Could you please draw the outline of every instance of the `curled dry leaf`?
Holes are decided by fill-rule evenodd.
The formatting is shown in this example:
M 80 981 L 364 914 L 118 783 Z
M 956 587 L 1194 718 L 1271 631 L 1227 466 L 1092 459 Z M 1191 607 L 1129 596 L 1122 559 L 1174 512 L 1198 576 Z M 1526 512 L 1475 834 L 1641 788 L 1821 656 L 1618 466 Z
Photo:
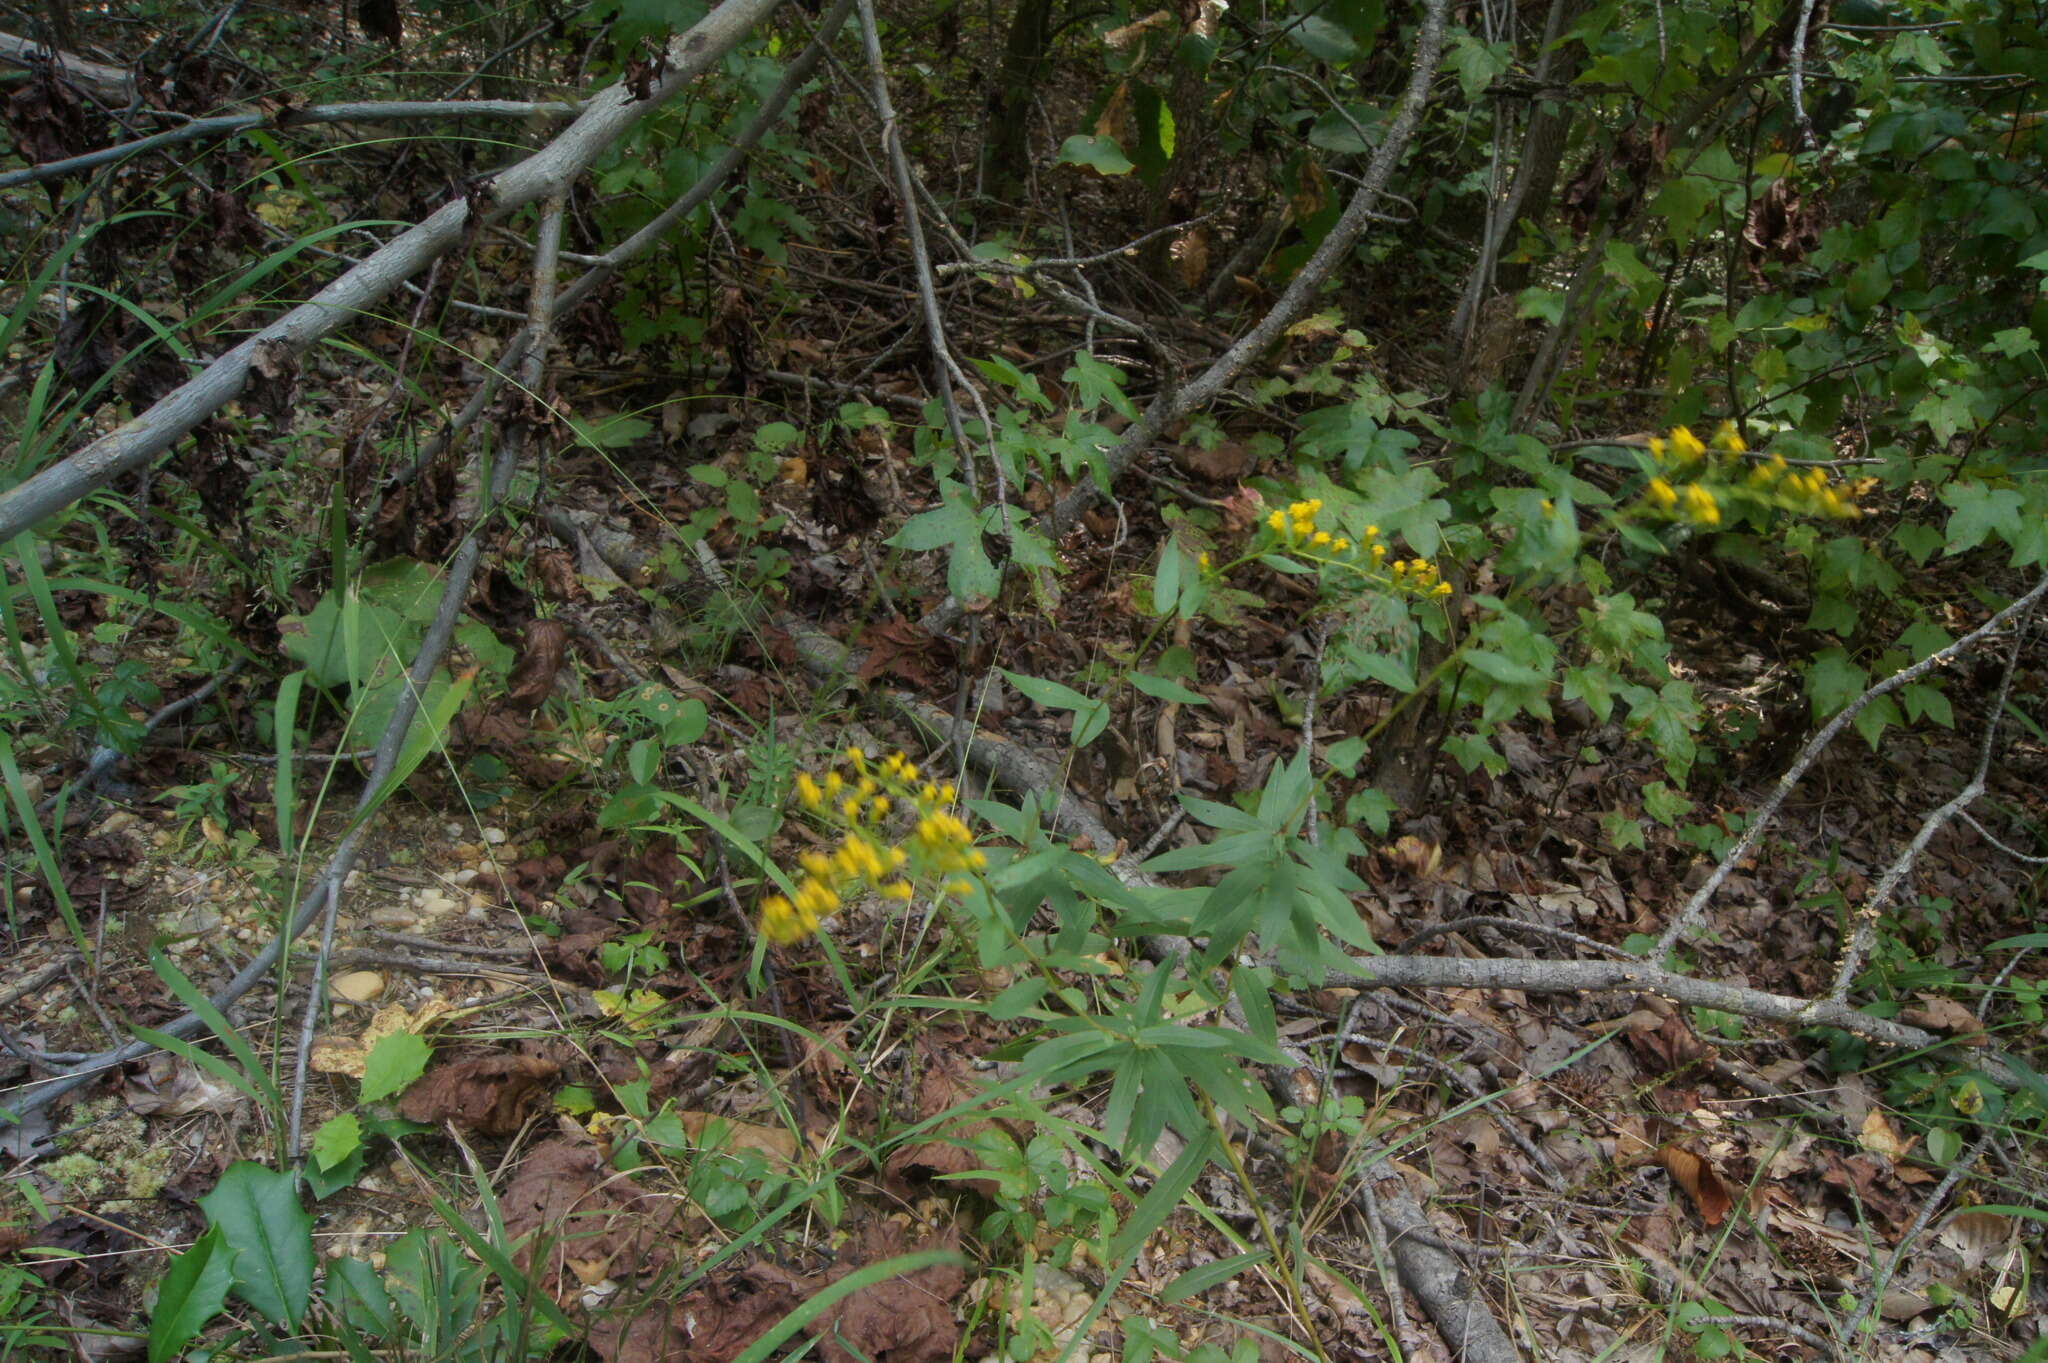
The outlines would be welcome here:
M 1707 1226 L 1716 1226 L 1725 1218 L 1732 1205 L 1732 1198 L 1721 1180 L 1704 1156 L 1679 1145 L 1668 1145 L 1656 1151 L 1656 1159 L 1691 1198 Z
M 799 1305 L 804 1296 L 802 1280 L 766 1264 L 755 1268 L 710 1274 L 705 1285 L 672 1304 L 612 1312 L 592 1326 L 587 1343 L 607 1363 L 729 1363 Z
M 569 637 L 568 629 L 559 621 L 551 619 L 533 619 L 526 624 L 521 648 L 508 677 L 505 703 L 516 710 L 529 715 L 540 707 L 552 693 L 557 675 L 565 659 Z
M 690 1205 L 683 1197 L 650 1194 L 605 1165 L 600 1149 L 587 1139 L 553 1139 L 534 1147 L 499 1197 L 507 1237 L 520 1246 L 514 1257 L 521 1268 L 534 1274 L 540 1287 L 565 1304 L 581 1300 L 583 1286 L 611 1277 L 625 1293 L 623 1301 L 645 1300 L 630 1290 L 640 1280 L 656 1281 L 673 1264 L 674 1250 L 690 1224 Z
M 677 1112 L 679 1123 L 692 1140 L 708 1149 L 726 1152 L 750 1151 L 765 1155 L 773 1164 L 790 1165 L 797 1159 L 799 1148 L 796 1137 L 786 1130 L 720 1117 L 707 1112 L 693 1110 Z
M 548 1097 L 548 1086 L 560 1071 L 556 1062 L 532 1056 L 499 1054 L 459 1059 L 434 1066 L 406 1089 L 399 1102 L 400 1113 L 409 1120 L 436 1125 L 452 1120 L 458 1127 L 488 1135 L 508 1136 L 518 1133 Z
M 1858 1135 L 1858 1145 L 1895 1162 L 1902 1160 L 1917 1142 L 1917 1138 L 1902 1139 L 1893 1128 L 1881 1109 L 1873 1107 L 1865 1117 Z
M 141 1115 L 184 1116 L 199 1112 L 228 1115 L 242 1102 L 242 1095 L 231 1084 L 213 1077 L 189 1062 L 160 1052 L 151 1059 L 144 1072 L 129 1079 L 124 1090 L 124 1099 L 129 1110 Z
M 414 1011 L 401 1004 L 392 1004 L 375 1014 L 358 1039 L 325 1037 L 314 1044 L 310 1057 L 312 1068 L 318 1072 L 363 1079 L 369 1052 L 385 1037 L 402 1031 L 423 1036 L 429 1029 L 456 1011 L 454 1005 L 442 999 L 429 999 Z
M 955 1355 L 960 1334 L 949 1302 L 965 1288 L 965 1271 L 956 1264 L 940 1264 L 876 1283 L 852 1293 L 806 1327 L 818 1340 L 827 1363 L 944 1363 Z M 893 1220 L 868 1226 L 856 1235 L 831 1278 L 838 1279 L 865 1265 L 919 1250 L 958 1248 L 958 1229 L 920 1234 L 914 1244 L 902 1223 Z
M 1904 1009 L 1900 1015 L 1900 1021 L 1929 1030 L 1952 1034 L 1960 1045 L 1978 1046 L 1987 1044 L 1982 1022 L 1966 1007 L 1955 999 L 1943 996 L 1921 995 L 1924 1006 Z
M 961 1118 L 943 1128 L 942 1138 L 918 1142 L 893 1151 L 885 1165 L 885 1173 L 893 1179 L 935 1179 L 947 1175 L 957 1175 L 984 1168 L 986 1162 L 964 1144 L 992 1128 L 992 1123 L 984 1118 Z M 957 1064 L 927 1051 L 918 1095 L 917 1114 L 920 1120 L 929 1120 L 957 1107 L 977 1093 L 975 1087 L 963 1077 Z M 964 1179 L 965 1185 L 992 1198 L 1001 1191 L 993 1179 Z

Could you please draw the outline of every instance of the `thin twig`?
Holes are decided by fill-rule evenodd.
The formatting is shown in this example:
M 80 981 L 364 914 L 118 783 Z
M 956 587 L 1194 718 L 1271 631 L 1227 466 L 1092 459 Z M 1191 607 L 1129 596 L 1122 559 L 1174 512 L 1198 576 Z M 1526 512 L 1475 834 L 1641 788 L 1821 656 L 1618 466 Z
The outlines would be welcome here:
M 1871 686 L 1816 733 L 1751 817 L 1741 834 L 1650 950 L 1644 953 L 1644 959 L 1663 959 L 1693 927 L 1712 898 L 1736 866 L 1743 864 L 1800 780 L 1828 746 L 1869 704 L 1968 653 L 2014 619 L 2027 615 L 2048 591 L 2048 576 L 2043 576 L 2027 593 L 1986 620 L 1981 626 L 1954 642 Z
M 1984 793 L 1995 742 L 2030 621 L 2024 615 L 2017 620 L 2011 646 L 1995 700 L 1989 708 L 1975 772 L 1962 791 L 1926 817 L 1910 842 L 1893 861 L 1857 912 L 1854 930 L 1843 950 L 1829 998 L 1837 1002 L 1846 998 L 1852 983 L 1872 947 L 1879 918 L 1936 832 Z
M 1795 124 L 1798 129 L 1803 150 L 1810 152 L 1818 150 L 1818 142 L 1812 122 L 1805 105 L 1804 91 L 1805 71 L 1805 49 L 1815 6 L 1815 0 L 1803 0 L 1794 33 L 1789 59 L 1790 69 L 1790 92 Z

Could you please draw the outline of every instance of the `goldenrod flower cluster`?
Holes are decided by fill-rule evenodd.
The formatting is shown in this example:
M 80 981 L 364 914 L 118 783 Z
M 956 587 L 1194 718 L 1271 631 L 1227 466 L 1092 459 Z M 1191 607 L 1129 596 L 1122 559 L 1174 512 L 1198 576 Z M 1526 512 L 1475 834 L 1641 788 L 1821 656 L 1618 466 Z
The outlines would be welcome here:
M 1351 569 L 1395 591 L 1436 599 L 1452 595 L 1452 586 L 1443 580 L 1436 565 L 1422 558 L 1393 559 L 1377 525 L 1366 525 L 1358 542 L 1318 527 L 1324 502 L 1313 498 L 1293 503 L 1268 515 L 1266 524 L 1294 554 L 1308 561 Z
M 1685 426 L 1674 428 L 1669 437 L 1651 438 L 1647 448 L 1657 471 L 1645 487 L 1644 502 L 1653 510 L 1708 528 L 1722 523 L 1725 500 L 1755 501 L 1804 514 L 1851 519 L 1861 514 L 1858 506 L 1819 468 L 1794 473 L 1780 454 L 1742 470 L 1748 448 L 1731 421 L 1722 423 L 1709 447 Z
M 832 852 L 810 851 L 799 856 L 800 874 L 793 895 L 770 895 L 761 905 L 761 932 L 775 943 L 794 943 L 816 932 L 822 920 L 839 910 L 847 896 L 869 888 L 885 899 L 907 902 L 915 897 L 918 877 L 944 878 L 944 891 L 963 895 L 973 887 L 962 873 L 982 870 L 988 864 L 967 824 L 949 810 L 959 797 L 955 786 L 924 781 L 917 766 L 899 751 L 873 763 L 861 749 L 847 749 L 821 777 L 800 771 L 795 780 L 795 796 L 799 807 L 840 830 Z M 907 820 L 910 827 L 898 838 L 888 829 Z

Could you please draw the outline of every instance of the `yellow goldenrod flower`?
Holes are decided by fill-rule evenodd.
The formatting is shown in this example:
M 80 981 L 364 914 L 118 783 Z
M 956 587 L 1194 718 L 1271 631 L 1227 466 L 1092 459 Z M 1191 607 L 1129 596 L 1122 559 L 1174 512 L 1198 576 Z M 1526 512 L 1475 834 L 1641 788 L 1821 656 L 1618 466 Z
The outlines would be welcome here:
M 1718 524 L 1721 520 L 1721 511 L 1713 494 L 1700 484 L 1690 484 L 1686 490 L 1686 515 L 1695 522 L 1704 525 Z
M 1452 586 L 1447 582 L 1439 582 L 1433 590 L 1432 595 L 1439 598 L 1448 596 L 1452 594 L 1453 590 Z
M 869 816 L 872 821 L 879 822 L 887 816 L 893 806 L 889 797 L 885 795 L 876 795 L 869 806 Z
M 1371 548 L 1371 558 L 1374 566 L 1378 567 L 1385 558 L 1388 552 L 1387 547 L 1382 543 L 1375 543 Z
M 859 819 L 862 807 L 862 801 L 858 795 L 848 797 L 840 804 L 839 808 L 842 815 L 850 823 Z
M 1339 537 L 1332 541 L 1330 546 L 1335 553 L 1346 553 L 1351 547 L 1351 543 L 1347 538 Z
M 915 889 L 909 882 L 900 880 L 886 883 L 880 887 L 879 893 L 886 899 L 908 902 L 915 897 Z
M 1199 553 L 1198 562 L 1198 569 L 1206 573 L 1212 569 L 1211 555 L 1206 551 Z
M 837 771 L 827 771 L 822 787 L 822 794 L 828 800 L 836 798 L 845 785 L 843 778 Z
M 816 810 L 822 805 L 824 797 L 816 781 L 808 772 L 799 772 L 796 777 L 795 787 L 798 798 L 803 807 L 810 810 Z
M 1647 487 L 1648 496 L 1660 507 L 1668 509 L 1676 505 L 1678 498 L 1676 492 L 1665 479 L 1659 477 L 1651 480 Z
M 1723 420 L 1716 429 L 1714 443 L 1716 447 L 1726 452 L 1738 454 L 1745 452 L 1748 448 L 1733 420 Z
M 1314 525 L 1312 521 L 1304 519 L 1293 522 L 1291 528 L 1291 533 L 1294 538 L 1305 538 L 1311 535 L 1314 530 Z
M 972 881 L 962 878 L 947 881 L 942 888 L 946 893 L 963 897 L 972 893 L 974 886 Z
M 1284 533 L 1288 523 L 1288 518 L 1284 512 L 1276 509 L 1267 517 L 1267 523 L 1272 530 L 1276 532 Z
M 1667 443 L 1662 437 L 1651 437 L 1648 442 L 1648 450 L 1653 459 L 1662 462 L 1666 455 Z
M 1317 546 L 1322 547 L 1330 545 L 1333 538 L 1328 532 L 1319 530 L 1314 533 L 1311 543 Z
M 1697 461 L 1705 456 L 1706 448 L 1687 427 L 1681 426 L 1673 429 L 1671 436 L 1671 447 L 1687 462 Z

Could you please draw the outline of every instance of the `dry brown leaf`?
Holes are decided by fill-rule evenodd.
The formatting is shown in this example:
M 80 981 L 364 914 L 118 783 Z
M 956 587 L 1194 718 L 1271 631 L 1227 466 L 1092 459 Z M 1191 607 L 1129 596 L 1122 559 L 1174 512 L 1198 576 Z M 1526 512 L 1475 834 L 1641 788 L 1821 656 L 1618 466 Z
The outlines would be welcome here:
M 1958 1043 L 1966 1045 L 1982 1045 L 1986 1043 L 1981 1021 L 1965 1006 L 1953 998 L 1924 994 L 1920 996 L 1925 1006 L 1905 1009 L 1900 1013 L 1900 1021 L 1929 1030 L 1954 1034 Z
M 1174 463 L 1185 472 L 1209 481 L 1227 483 L 1235 482 L 1249 470 L 1253 457 L 1250 445 L 1240 440 L 1225 439 L 1210 447 L 1189 443 L 1179 443 L 1168 447 L 1168 452 Z
M 1732 1206 L 1732 1199 L 1725 1186 L 1704 1157 L 1680 1145 L 1667 1145 L 1657 1151 L 1655 1158 L 1692 1199 L 1706 1225 L 1715 1227 L 1723 1220 Z
M 160 1052 L 152 1058 L 144 1073 L 130 1078 L 124 1089 L 124 1099 L 129 1110 L 142 1115 L 182 1116 L 202 1111 L 223 1115 L 231 1113 L 242 1102 L 242 1095 L 231 1084 L 213 1077 L 189 1062 Z
M 1918 1138 L 1902 1140 L 1894 1130 L 1881 1109 L 1873 1107 L 1865 1117 L 1858 1135 L 1858 1143 L 1862 1148 L 1884 1156 L 1895 1162 L 1903 1160 Z
M 533 619 L 526 624 L 521 648 L 508 677 L 505 700 L 507 705 L 518 712 L 529 715 L 538 710 L 553 692 L 556 677 L 566 657 L 569 635 L 567 628 L 560 621 L 551 619 Z
M 2016 1222 L 2004 1214 L 1980 1210 L 1967 1210 L 1954 1215 L 1941 1228 L 1937 1237 L 1957 1253 L 1965 1269 L 1973 1271 L 2013 1243 L 2016 1233 Z
M 793 1164 L 798 1157 L 799 1147 L 796 1137 L 788 1130 L 749 1123 L 700 1111 L 677 1112 L 680 1124 L 694 1142 L 717 1151 L 754 1151 L 784 1165 Z
M 485 1135 L 516 1135 L 547 1098 L 547 1087 L 560 1071 L 556 1062 L 531 1056 L 501 1054 L 460 1059 L 436 1065 L 405 1090 L 398 1107 L 405 1119 L 439 1126 L 444 1120 Z
M 957 1264 L 942 1264 L 879 1282 L 854 1292 L 806 1328 L 817 1338 L 827 1363 L 941 1363 L 954 1357 L 961 1332 L 949 1303 L 966 1285 L 965 1271 Z M 914 1244 L 902 1223 L 893 1220 L 864 1227 L 841 1256 L 835 1279 L 866 1265 L 921 1249 L 954 1249 L 959 1243 L 959 1230 L 921 1231 Z

